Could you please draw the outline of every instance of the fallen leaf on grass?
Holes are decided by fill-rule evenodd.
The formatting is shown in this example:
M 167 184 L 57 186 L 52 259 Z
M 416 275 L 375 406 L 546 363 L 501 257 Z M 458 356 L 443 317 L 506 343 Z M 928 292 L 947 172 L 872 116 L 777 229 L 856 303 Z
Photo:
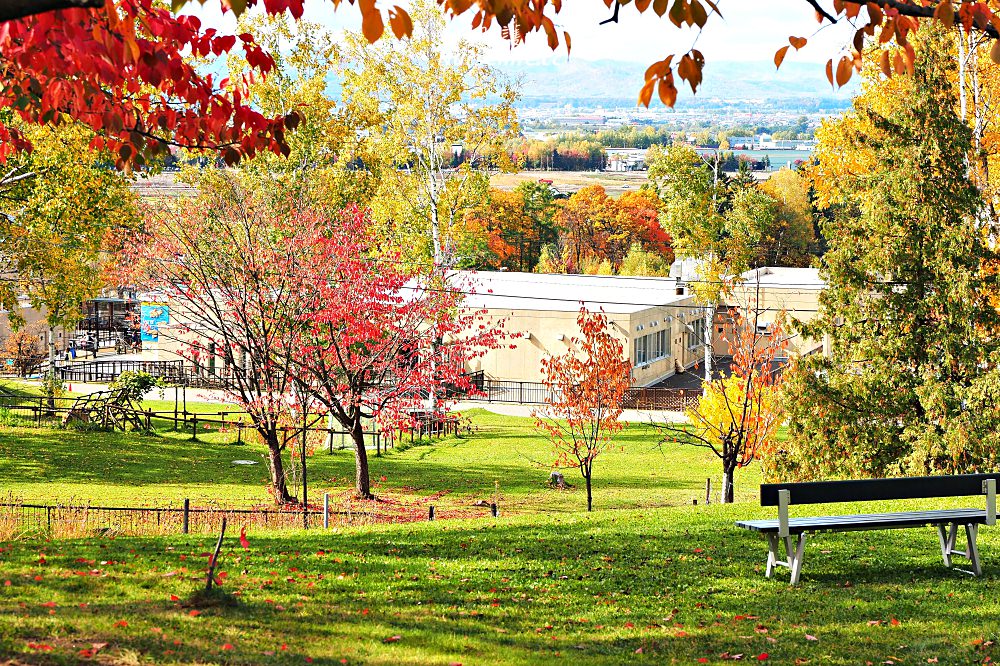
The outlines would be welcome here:
M 397 642 L 401 640 L 401 635 L 394 635 L 383 639 L 384 644 L 385 643 L 393 643 Z
M 765 661 L 770 658 L 768 653 L 761 653 L 756 656 L 758 661 Z
M 191 610 L 188 614 L 193 617 L 198 617 L 201 613 L 201 611 L 197 610 Z
M 816 641 L 819 639 L 818 638 L 814 636 L 809 634 L 805 634 L 805 639 L 809 641 Z

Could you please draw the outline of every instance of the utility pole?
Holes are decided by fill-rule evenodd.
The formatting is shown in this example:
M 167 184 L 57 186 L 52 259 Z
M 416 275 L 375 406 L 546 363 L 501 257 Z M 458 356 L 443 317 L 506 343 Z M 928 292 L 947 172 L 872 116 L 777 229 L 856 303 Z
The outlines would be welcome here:
M 703 394 L 707 393 L 708 386 L 712 379 L 713 341 L 714 316 L 717 306 L 718 296 L 715 301 L 705 305 L 703 338 L 704 352 L 704 369 Z M 719 184 L 720 156 L 717 147 L 714 151 L 714 159 L 712 163 L 699 153 L 699 156 L 706 165 L 712 167 L 713 173 L 713 188 L 710 214 L 715 214 L 717 210 L 717 197 Z M 710 264 L 713 258 L 711 252 L 705 260 Z M 721 285 L 719 285 L 719 291 L 714 293 L 721 293 Z

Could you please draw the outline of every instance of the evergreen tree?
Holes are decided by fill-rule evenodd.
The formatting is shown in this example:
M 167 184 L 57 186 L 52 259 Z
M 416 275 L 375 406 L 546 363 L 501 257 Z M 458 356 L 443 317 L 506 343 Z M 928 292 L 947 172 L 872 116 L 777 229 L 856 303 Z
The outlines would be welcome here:
M 832 357 L 815 356 L 801 362 L 790 374 L 785 390 L 791 435 L 785 449 L 768 461 L 771 476 L 806 478 L 995 470 L 1000 459 L 996 398 L 1000 393 L 995 370 L 997 311 L 987 301 L 996 279 L 982 268 L 995 259 L 995 250 L 976 217 L 984 202 L 968 176 L 966 157 L 971 149 L 970 130 L 957 116 L 945 34 L 923 34 L 913 75 L 884 80 L 870 76 L 851 113 L 821 130 L 814 179 L 821 203 L 838 209 L 822 226 L 830 245 L 821 270 L 829 286 L 821 297 L 821 315 L 801 331 L 815 339 L 830 336 Z

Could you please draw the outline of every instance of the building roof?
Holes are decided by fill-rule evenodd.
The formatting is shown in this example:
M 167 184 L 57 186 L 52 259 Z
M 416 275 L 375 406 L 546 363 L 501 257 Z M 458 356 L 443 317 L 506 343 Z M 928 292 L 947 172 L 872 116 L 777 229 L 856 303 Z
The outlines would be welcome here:
M 578 312 L 582 301 L 592 311 L 602 308 L 608 314 L 625 314 L 637 312 L 653 307 L 675 303 L 688 299 L 691 295 L 677 295 L 677 279 L 621 276 L 603 276 L 481 271 L 470 272 L 458 271 L 460 281 L 467 281 L 474 286 L 474 293 L 466 298 L 466 306 L 479 309 Z
M 763 288 L 780 288 L 802 290 L 822 290 L 826 288 L 826 282 L 820 278 L 818 268 L 764 267 L 748 271 L 742 274 L 743 280 L 742 287 L 754 287 L 758 284 Z

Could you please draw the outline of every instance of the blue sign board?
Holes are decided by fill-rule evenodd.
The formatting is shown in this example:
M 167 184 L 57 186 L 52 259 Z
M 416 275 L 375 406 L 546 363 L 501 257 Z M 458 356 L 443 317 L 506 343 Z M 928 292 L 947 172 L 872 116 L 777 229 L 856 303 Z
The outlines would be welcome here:
M 159 334 L 159 326 L 169 324 L 169 308 L 166 304 L 158 303 L 143 303 L 140 307 L 140 322 L 141 340 L 144 342 L 158 342 Z

